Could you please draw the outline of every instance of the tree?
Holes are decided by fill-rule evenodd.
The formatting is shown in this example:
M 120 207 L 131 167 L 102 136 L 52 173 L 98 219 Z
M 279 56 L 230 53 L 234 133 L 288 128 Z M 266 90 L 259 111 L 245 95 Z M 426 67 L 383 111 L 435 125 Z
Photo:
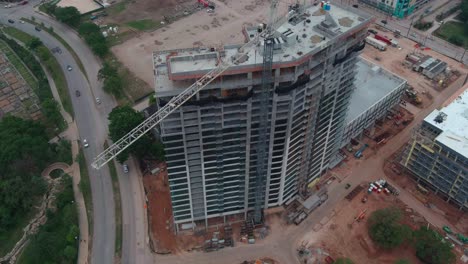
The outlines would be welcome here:
M 92 23 L 84 23 L 79 26 L 78 30 L 79 34 L 83 37 L 95 54 L 101 57 L 103 57 L 108 54 L 109 50 L 108 43 L 107 45 L 106 39 L 102 34 L 100 28 L 96 25 Z
M 108 93 L 112 94 L 117 97 L 121 97 L 123 92 L 123 82 L 121 78 L 118 74 L 117 68 L 116 68 L 106 61 L 103 65 L 103 68 L 100 69 L 98 73 L 98 79 L 103 80 L 104 80 L 104 82 L 103 89 Z
M 66 238 L 69 243 L 73 244 L 79 236 L 80 231 L 78 226 L 74 225 L 73 224 L 70 228 Z
M 64 123 L 63 122 L 63 117 L 62 117 L 60 112 L 58 103 L 53 99 L 45 99 L 41 104 L 43 114 L 47 117 L 46 123 L 47 122 L 52 125 L 53 124 L 59 126 Z
M 452 251 L 448 242 L 442 242 L 443 238 L 440 234 L 433 230 L 432 229 L 421 226 L 419 230 L 415 231 L 413 236 L 416 252 L 416 256 L 421 260 L 426 263 L 431 264 L 450 264 L 455 263 L 456 259 L 455 255 Z
M 26 44 L 26 46 L 33 50 L 34 50 L 40 46 L 42 45 L 42 41 L 38 38 L 35 37 L 33 38 L 29 41 Z
M 369 219 L 369 233 L 371 238 L 380 246 L 387 249 L 392 249 L 397 247 L 410 237 L 411 231 L 409 228 L 398 223 L 401 218 L 401 211 L 397 208 L 392 207 L 379 210 L 372 213 Z
M 103 67 L 99 70 L 98 75 L 98 79 L 100 80 L 108 78 L 112 76 L 118 75 L 117 69 L 110 64 L 110 63 L 106 61 L 106 62 L 103 63 Z
M 149 98 L 149 105 L 152 105 L 156 103 L 156 100 L 155 93 L 152 93 Z
M 104 91 L 115 96 L 119 98 L 122 96 L 123 85 L 122 80 L 118 75 L 117 75 L 106 78 L 104 81 L 103 86 Z
M 72 261 L 76 258 L 77 254 L 77 250 L 74 247 L 70 246 L 66 246 L 66 248 L 64 250 L 64 255 L 68 260 Z
M 404 259 L 400 259 L 396 261 L 395 260 L 395 264 L 410 264 L 412 263 L 408 260 Z
M 109 122 L 109 131 L 111 139 L 115 142 L 125 135 L 144 120 L 144 116 L 126 104 L 125 106 L 115 107 L 111 112 L 108 117 Z M 136 142 L 126 150 L 117 156 L 117 160 L 122 163 L 128 159 L 129 152 L 136 149 L 145 148 L 148 146 L 142 141 L 146 140 L 142 138 L 148 137 L 145 135 Z M 141 147 L 139 146 L 143 142 Z
M 80 13 L 76 7 L 55 7 L 54 12 L 55 17 L 60 21 L 70 26 L 74 27 L 78 27 L 80 23 L 81 18 L 81 14 Z
M 334 262 L 332 263 L 335 264 L 354 264 L 354 263 L 351 259 L 347 258 L 339 258 Z
M 460 17 L 462 21 L 465 21 L 465 24 L 468 24 L 468 0 L 463 0 L 460 7 L 461 11 Z

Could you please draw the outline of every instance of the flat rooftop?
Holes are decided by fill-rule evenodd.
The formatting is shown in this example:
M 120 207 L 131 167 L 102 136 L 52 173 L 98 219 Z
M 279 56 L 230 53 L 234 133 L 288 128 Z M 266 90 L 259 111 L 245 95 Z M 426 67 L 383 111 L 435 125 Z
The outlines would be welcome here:
M 425 122 L 429 123 L 443 131 L 435 140 L 441 144 L 446 146 L 468 159 L 468 86 L 465 86 L 465 91 L 462 93 L 447 106 L 439 110 L 435 110 L 428 115 L 424 120 Z
M 295 62 L 299 63 L 327 47 L 330 43 L 343 41 L 350 35 L 364 28 L 372 22 L 372 17 L 354 8 L 334 5 L 327 12 L 319 5 L 307 7 L 303 10 L 293 9 L 286 16 L 282 18 L 275 24 L 279 25 L 274 34 L 275 49 L 273 61 L 274 68 L 294 66 Z M 236 56 L 241 45 L 227 45 L 222 47 L 210 48 L 203 47 L 186 49 L 159 51 L 153 53 L 153 58 L 155 74 L 156 91 L 166 91 L 181 88 L 178 84 L 172 84 L 173 80 L 195 79 L 202 76 L 214 68 L 222 61 L 231 62 Z M 245 59 L 232 66 L 224 74 L 228 75 L 240 72 L 260 71 L 262 66 L 263 41 L 260 41 L 261 45 L 247 50 Z M 243 28 L 247 40 L 251 40 L 259 34 L 256 27 Z
M 407 81 L 373 63 L 360 57 L 356 65 L 357 71 L 354 83 L 356 87 L 351 96 L 350 107 L 346 119 L 346 124 L 350 123 L 374 105 L 385 99 L 386 96 L 390 94 Z

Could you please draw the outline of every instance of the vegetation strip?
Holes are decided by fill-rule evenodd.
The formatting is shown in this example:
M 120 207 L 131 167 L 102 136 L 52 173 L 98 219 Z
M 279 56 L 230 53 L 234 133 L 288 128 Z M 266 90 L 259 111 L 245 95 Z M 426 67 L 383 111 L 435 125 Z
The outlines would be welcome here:
M 20 19 L 24 21 L 39 27 L 51 35 L 59 41 L 70 53 L 73 57 L 81 71 L 85 76 L 88 79 L 87 73 L 84 67 L 80 58 L 79 57 L 70 45 L 59 35 L 55 32 L 54 32 L 52 27 L 48 28 L 43 25 L 36 22 L 30 19 L 26 18 L 22 18 Z
M 108 162 L 112 183 L 114 196 L 115 210 L 116 229 L 115 252 L 119 258 L 121 257 L 122 247 L 122 218 L 121 199 L 119 183 L 117 172 L 114 161 Z M 103 148 L 107 149 L 109 145 L 106 140 Z
M 37 45 L 34 47 L 29 46 L 36 54 L 47 69 L 52 77 L 59 94 L 62 104 L 65 110 L 72 116 L 74 116 L 73 108 L 71 102 L 70 93 L 69 95 L 67 83 L 62 68 L 57 61 L 55 57 L 51 54 L 50 50 L 43 45 L 38 39 L 15 28 L 9 27 L 4 27 L 3 31 L 13 38 L 18 40 L 22 42 L 27 45 L 31 43 L 32 41 L 36 41 Z M 30 63 L 30 59 L 26 60 L 20 57 L 25 63 L 29 67 Z M 11 48 L 18 54 L 17 50 L 15 49 L 19 47 Z M 7 42 L 10 46 L 11 47 L 10 43 Z
M 92 212 L 93 207 L 92 198 L 91 187 L 87 165 L 86 160 L 82 151 L 81 150 L 77 157 L 77 162 L 79 163 L 81 179 L 79 185 L 80 191 L 82 192 L 85 204 L 87 211 L 87 215 L 89 230 L 89 238 L 91 239 L 92 238 L 93 228 L 93 210 Z M 91 241 L 87 241 L 89 242 L 89 246 L 91 249 Z

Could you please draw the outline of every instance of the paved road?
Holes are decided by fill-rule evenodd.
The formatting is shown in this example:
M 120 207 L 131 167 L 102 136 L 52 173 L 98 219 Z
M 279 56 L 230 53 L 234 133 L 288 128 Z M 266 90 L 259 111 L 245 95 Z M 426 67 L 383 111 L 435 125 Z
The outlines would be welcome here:
M 355 0 L 331 0 L 336 4 L 350 5 L 355 4 L 359 4 L 359 9 L 372 15 L 376 18 L 375 23 L 392 31 L 399 30 L 403 36 L 422 44 L 430 48 L 439 53 L 454 59 L 468 65 L 468 53 L 464 48 L 453 45 L 437 37 L 430 37 L 430 33 L 421 31 L 409 26 L 414 22 L 424 13 L 424 10 L 431 6 L 433 10 L 442 5 L 446 5 L 443 8 L 432 14 L 428 15 L 426 19 L 429 21 L 435 19 L 435 16 L 443 10 L 448 10 L 460 0 L 434 0 L 410 16 L 404 19 L 395 19 L 374 9 L 369 8 Z M 382 24 L 381 20 L 386 20 L 388 24 Z
M 55 42 L 49 48 L 57 46 L 61 47 L 63 53 L 57 56 L 62 66 L 68 63 L 75 69 L 71 72 L 66 72 L 69 83 L 69 90 L 73 96 L 77 86 L 87 92 L 80 90 L 82 95 L 80 98 L 72 98 L 81 137 L 89 139 L 91 147 L 85 153 L 88 163 L 99 153 L 103 150 L 102 145 L 107 135 L 108 122 L 107 118 L 108 114 L 116 104 L 114 98 L 104 93 L 100 82 L 97 78 L 97 73 L 101 67 L 100 61 L 77 34 L 67 26 L 60 23 L 42 14 L 35 12 L 31 5 L 7 9 L 0 8 L 0 16 L 6 20 L 10 17 L 17 20 L 22 17 L 34 16 L 37 22 L 42 22 L 47 26 L 52 26 L 55 32 L 63 38 L 73 49 L 84 65 L 89 86 L 79 71 L 79 67 L 73 61 L 65 48 Z M 147 245 L 147 235 L 146 212 L 144 208 L 144 194 L 141 177 L 133 161 L 128 161 L 131 168 L 130 174 L 124 174 L 117 165 L 122 198 L 123 232 L 122 263 L 143 263 L 143 259 L 152 255 Z M 97 171 L 89 167 L 92 189 L 94 218 L 93 245 L 91 263 L 113 263 L 115 232 L 115 225 L 113 196 L 110 179 L 107 167 Z M 31 29 L 31 25 L 15 23 L 18 27 L 24 26 L 29 28 L 27 32 L 37 36 L 45 43 L 43 38 L 49 35 L 43 31 L 39 33 Z M 98 107 L 94 103 L 95 96 L 101 98 L 102 103 Z M 78 99 L 86 103 L 75 102 Z M 75 79 L 80 79 L 76 83 Z
M 40 38 L 44 45 L 50 49 L 57 47 L 61 48 L 63 54 L 56 54 L 57 60 L 64 72 L 68 85 L 69 91 L 72 96 L 72 103 L 75 113 L 75 118 L 81 139 L 87 139 L 91 146 L 83 151 L 88 162 L 103 150 L 103 143 L 107 135 L 107 130 L 106 120 L 107 112 L 105 108 L 111 104 L 103 99 L 104 104 L 101 106 L 97 106 L 92 92 L 85 76 L 81 73 L 77 64 L 70 53 L 53 37 L 43 31 L 39 32 L 35 30 L 33 26 L 27 23 L 21 25 L 18 20 L 21 17 L 31 17 L 27 11 L 32 9 L 17 9 L 13 8 L 8 10 L 0 9 L 0 22 L 13 26 L 29 34 Z M 93 263 L 113 263 L 115 240 L 115 222 L 113 192 L 109 172 L 107 168 L 97 171 L 88 166 L 89 171 L 93 197 L 94 226 L 93 239 L 93 247 L 91 261 Z M 13 25 L 7 22 L 10 17 L 16 21 Z M 86 58 L 80 56 L 84 65 L 88 65 Z M 75 97 L 75 91 L 79 90 L 82 95 L 79 97 Z M 72 66 L 73 70 L 68 72 L 66 69 L 67 65 Z M 56 32 L 61 30 L 53 28 Z M 96 65 L 90 62 L 89 65 Z

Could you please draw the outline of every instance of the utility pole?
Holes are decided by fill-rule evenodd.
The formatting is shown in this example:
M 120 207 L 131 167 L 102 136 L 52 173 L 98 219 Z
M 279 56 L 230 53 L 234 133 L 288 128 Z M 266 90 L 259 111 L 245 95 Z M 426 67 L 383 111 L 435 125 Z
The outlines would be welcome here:
M 411 23 L 410 23 L 406 37 L 407 38 L 408 38 L 412 24 L 413 24 L 413 21 L 415 17 L 414 15 L 411 20 Z

